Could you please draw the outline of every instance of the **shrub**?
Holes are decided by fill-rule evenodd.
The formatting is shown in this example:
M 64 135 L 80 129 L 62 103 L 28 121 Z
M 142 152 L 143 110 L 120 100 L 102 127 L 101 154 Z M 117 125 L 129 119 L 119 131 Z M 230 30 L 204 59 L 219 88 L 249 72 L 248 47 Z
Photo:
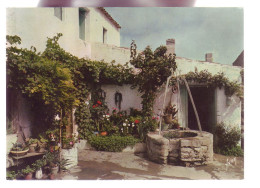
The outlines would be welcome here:
M 141 140 L 144 141 L 145 141 L 146 136 L 149 131 L 155 131 L 158 126 L 158 124 L 156 120 L 148 119 L 150 118 L 146 117 L 142 119 L 142 120 L 139 124 L 137 128 L 138 135 Z
M 100 151 L 121 152 L 125 147 L 135 145 L 138 141 L 138 140 L 131 136 L 109 136 L 105 137 L 101 136 L 93 136 L 89 139 L 91 146 Z
M 6 174 L 6 179 L 8 180 L 12 180 L 16 179 L 17 174 L 16 173 L 15 171 L 7 171 Z
M 26 168 L 22 169 L 21 172 L 22 175 L 26 175 L 30 173 L 32 173 L 36 170 L 33 168 L 32 168 L 28 165 L 27 164 Z
M 238 146 L 238 144 L 241 138 L 241 133 L 239 129 L 234 127 L 230 128 L 224 125 L 224 123 L 219 123 L 221 124 L 218 124 L 215 131 L 214 146 L 214 151 L 221 154 L 226 155 L 242 156 L 243 154 L 243 152 L 240 146 Z
M 217 148 L 216 153 L 217 153 L 228 156 L 238 156 L 236 157 L 243 156 L 244 154 L 244 152 L 240 146 L 237 146 L 233 147 L 231 149 L 227 148 L 226 150 L 222 150 Z

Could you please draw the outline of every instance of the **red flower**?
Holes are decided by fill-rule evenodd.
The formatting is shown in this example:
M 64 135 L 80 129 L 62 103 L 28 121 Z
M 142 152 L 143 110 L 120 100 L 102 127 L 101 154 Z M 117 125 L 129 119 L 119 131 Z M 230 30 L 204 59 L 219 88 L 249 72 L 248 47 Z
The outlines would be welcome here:
M 95 105 L 91 106 L 94 108 L 97 106 Z
M 101 101 L 97 101 L 97 104 L 101 105 L 103 103 Z
M 134 123 L 138 124 L 140 121 L 139 120 L 135 120 Z

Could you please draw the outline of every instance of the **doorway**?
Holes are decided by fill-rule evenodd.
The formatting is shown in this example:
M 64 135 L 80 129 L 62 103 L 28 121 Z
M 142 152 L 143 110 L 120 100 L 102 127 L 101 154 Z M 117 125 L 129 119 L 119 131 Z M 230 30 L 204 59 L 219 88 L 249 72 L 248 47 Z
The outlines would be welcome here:
M 201 125 L 201 127 L 203 131 L 212 132 L 216 122 L 215 103 L 215 89 L 212 88 L 191 86 L 190 88 L 195 105 L 197 110 Z M 193 130 L 199 130 L 194 110 L 189 96 L 188 99 L 188 127 Z
M 216 116 L 215 89 L 213 88 L 209 88 L 205 86 L 190 86 L 190 88 L 195 105 L 197 110 L 201 125 L 203 131 L 211 132 L 212 133 L 216 124 Z M 185 125 L 185 127 L 187 127 L 192 130 L 199 130 L 194 110 L 189 96 L 187 90 L 185 86 L 181 86 L 181 96 L 182 100 L 181 101 L 184 108 L 183 109 L 183 114 Z

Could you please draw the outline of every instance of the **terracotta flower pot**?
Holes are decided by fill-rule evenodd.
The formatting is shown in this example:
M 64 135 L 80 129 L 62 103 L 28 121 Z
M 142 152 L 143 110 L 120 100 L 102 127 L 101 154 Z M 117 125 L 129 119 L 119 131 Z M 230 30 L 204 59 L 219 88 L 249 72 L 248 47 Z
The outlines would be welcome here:
M 53 167 L 51 169 L 52 174 L 56 175 L 58 173 L 59 169 L 59 167 L 57 166 Z
M 14 156 L 23 156 L 27 154 L 29 150 L 28 148 L 27 150 L 19 151 L 10 151 L 10 153 Z
M 106 136 L 108 134 L 106 133 L 108 132 L 104 131 L 99 134 L 102 136 Z
M 25 177 L 24 179 L 27 180 L 31 180 L 32 178 L 32 173 L 28 173 Z
M 52 172 L 49 176 L 50 181 L 51 180 L 54 180 L 55 178 L 55 176 Z
M 46 147 L 40 147 L 39 151 L 37 152 L 42 153 L 44 153 L 46 151 L 45 148 Z
M 166 114 L 168 115 L 163 116 L 164 120 L 164 122 L 168 124 L 172 123 L 172 115 L 170 114 Z
M 29 146 L 29 150 L 30 154 L 31 152 L 35 152 L 36 150 L 36 148 L 37 144 L 32 144 Z

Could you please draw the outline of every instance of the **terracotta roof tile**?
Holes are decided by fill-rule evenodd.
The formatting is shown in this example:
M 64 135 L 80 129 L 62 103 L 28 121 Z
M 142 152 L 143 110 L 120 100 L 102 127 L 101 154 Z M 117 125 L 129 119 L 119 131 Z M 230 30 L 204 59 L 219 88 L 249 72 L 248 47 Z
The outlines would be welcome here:
M 116 27 L 120 29 L 121 27 L 112 17 L 105 9 L 106 8 L 100 7 L 98 7 L 99 10 L 113 23 Z

